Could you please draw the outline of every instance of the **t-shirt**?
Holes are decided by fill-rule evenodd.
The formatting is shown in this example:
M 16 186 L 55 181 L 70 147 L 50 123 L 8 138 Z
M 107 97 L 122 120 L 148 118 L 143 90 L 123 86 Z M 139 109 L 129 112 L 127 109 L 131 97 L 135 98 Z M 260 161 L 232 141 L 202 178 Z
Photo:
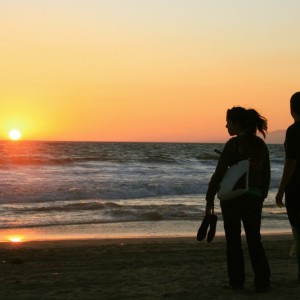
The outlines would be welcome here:
M 286 158 L 288 160 L 295 160 L 300 161 L 300 121 L 296 122 L 287 128 L 286 135 L 285 142 L 284 142 Z M 298 162 L 296 165 L 296 169 L 288 185 L 292 185 L 296 187 L 300 185 L 300 165 Z

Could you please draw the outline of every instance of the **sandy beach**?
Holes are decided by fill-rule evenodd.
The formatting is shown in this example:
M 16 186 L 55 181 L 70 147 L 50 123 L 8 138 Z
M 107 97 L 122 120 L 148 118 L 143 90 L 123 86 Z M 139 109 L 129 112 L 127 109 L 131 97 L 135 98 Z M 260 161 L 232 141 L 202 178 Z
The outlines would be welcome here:
M 17 243 L 0 243 L 0 252 L 1 269 L 0 276 L 0 299 L 176 299 L 299 299 L 300 291 L 300 285 L 295 282 L 296 272 L 295 257 L 290 257 L 289 252 L 292 245 L 292 236 L 288 234 L 281 235 L 263 235 L 263 241 L 269 260 L 272 271 L 272 288 L 270 292 L 265 294 L 256 294 L 253 285 L 253 275 L 247 251 L 245 251 L 246 263 L 246 285 L 244 290 L 236 292 L 228 289 L 224 237 L 216 237 L 212 243 L 198 242 L 195 238 L 113 239 L 53 241 Z

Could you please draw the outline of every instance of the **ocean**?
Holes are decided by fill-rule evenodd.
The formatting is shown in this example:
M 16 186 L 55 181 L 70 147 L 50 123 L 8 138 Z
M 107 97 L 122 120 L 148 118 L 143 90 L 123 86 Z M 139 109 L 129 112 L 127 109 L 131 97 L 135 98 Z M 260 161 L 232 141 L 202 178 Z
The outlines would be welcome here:
M 37 240 L 79 238 L 151 237 L 168 237 L 195 236 L 204 214 L 205 202 L 205 194 L 208 182 L 217 164 L 218 156 L 214 149 L 222 150 L 224 144 L 204 143 L 124 143 L 102 142 L 69 142 L 1 141 L 0 146 L 0 241 L 7 240 L 9 236 L 18 235 L 27 240 Z M 281 175 L 284 161 L 284 149 L 282 145 L 269 144 L 271 162 L 272 176 L 269 195 L 264 204 L 262 222 L 262 231 L 274 233 L 281 232 L 289 232 L 290 228 L 284 208 L 276 208 L 275 203 L 275 196 Z M 218 199 L 216 199 L 216 212 L 219 216 L 217 234 L 223 235 L 222 221 Z

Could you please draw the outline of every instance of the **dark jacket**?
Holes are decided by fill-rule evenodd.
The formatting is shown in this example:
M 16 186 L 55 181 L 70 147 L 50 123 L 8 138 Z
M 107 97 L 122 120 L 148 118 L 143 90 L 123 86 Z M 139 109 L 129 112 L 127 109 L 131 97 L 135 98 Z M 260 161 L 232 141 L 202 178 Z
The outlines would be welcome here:
M 264 141 L 260 138 L 254 135 L 249 136 L 247 135 L 242 135 L 229 139 L 225 145 L 217 165 L 215 172 L 210 181 L 206 195 L 206 199 L 208 203 L 213 203 L 216 194 L 218 190 L 223 177 L 228 167 L 244 159 L 250 158 L 249 183 L 249 192 L 263 199 L 267 197 L 270 181 L 270 162 L 268 149 Z
M 297 162 L 295 171 L 287 187 L 288 189 L 291 188 L 294 190 L 300 190 L 300 164 L 298 163 L 300 160 L 300 121 L 298 121 L 293 124 L 289 126 L 286 132 L 286 136 L 284 146 L 285 146 L 286 160 L 296 160 Z

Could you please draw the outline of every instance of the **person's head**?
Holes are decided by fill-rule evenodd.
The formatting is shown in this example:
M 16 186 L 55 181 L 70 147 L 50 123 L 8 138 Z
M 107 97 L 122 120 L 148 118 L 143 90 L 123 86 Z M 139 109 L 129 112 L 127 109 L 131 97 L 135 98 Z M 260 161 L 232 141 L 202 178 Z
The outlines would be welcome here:
M 226 120 L 227 122 L 226 128 L 227 126 L 228 131 L 231 136 L 236 135 L 243 133 L 250 135 L 256 135 L 258 130 L 265 138 L 266 136 L 268 126 L 266 118 L 260 115 L 256 110 L 252 109 L 246 109 L 240 106 L 236 106 L 227 110 Z
M 290 100 L 290 107 L 291 113 L 294 118 L 298 118 L 299 120 L 300 114 L 300 92 L 297 92 L 293 94 Z

